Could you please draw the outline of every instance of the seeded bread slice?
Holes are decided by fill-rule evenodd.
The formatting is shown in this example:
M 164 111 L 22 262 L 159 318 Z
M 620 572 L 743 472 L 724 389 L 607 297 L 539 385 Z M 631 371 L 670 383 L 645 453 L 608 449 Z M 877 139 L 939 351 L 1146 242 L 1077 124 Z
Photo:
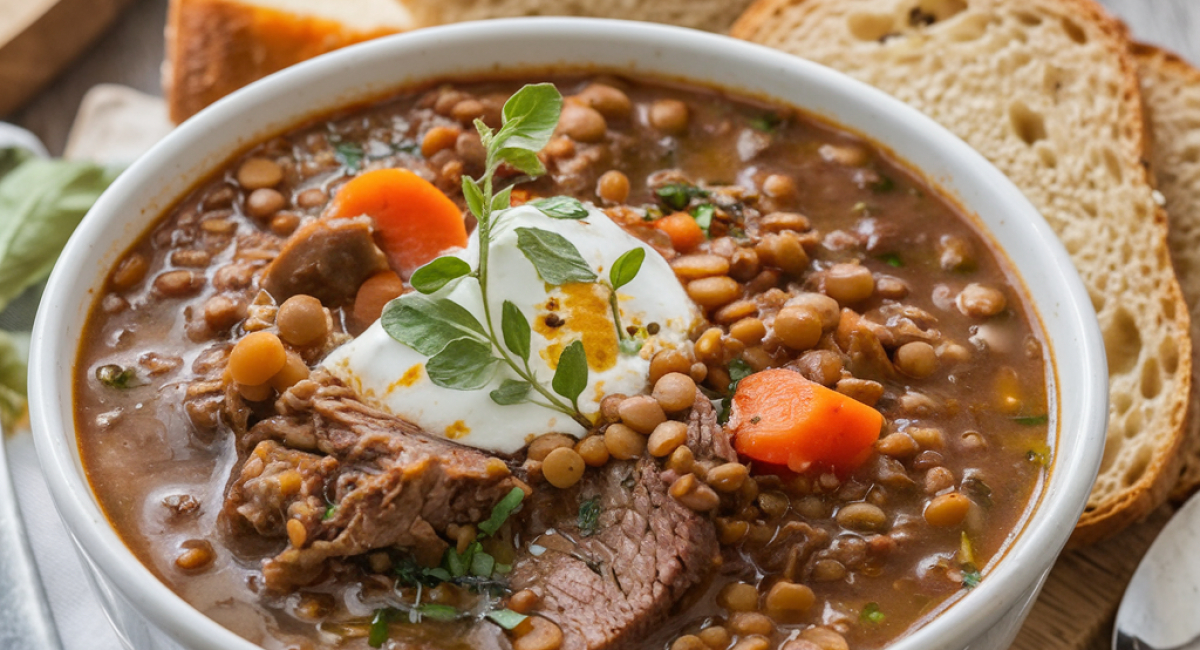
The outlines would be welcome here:
M 877 86 L 929 114 L 984 154 L 1021 188 L 1060 236 L 1085 282 L 1102 327 L 1110 373 L 1109 427 L 1101 472 L 1071 542 L 1077 546 L 1103 539 L 1145 516 L 1166 498 L 1179 475 L 1191 376 L 1191 346 L 1188 313 L 1168 254 L 1166 215 L 1156 204 L 1147 165 L 1148 144 L 1134 62 L 1123 26 L 1090 0 L 759 0 L 736 22 L 731 34 L 821 62 Z M 1063 386 L 1062 395 L 1069 400 L 1072 387 Z
M 1150 159 L 1159 189 L 1164 197 L 1170 225 L 1169 245 L 1182 290 L 1192 318 L 1193 361 L 1192 412 L 1183 449 L 1184 469 L 1171 497 L 1181 500 L 1200 488 L 1200 420 L 1195 411 L 1200 405 L 1200 386 L 1195 375 L 1200 369 L 1200 346 L 1196 345 L 1200 338 L 1200 71 L 1173 54 L 1151 46 L 1138 44 L 1132 50 L 1137 61 L 1142 92 L 1152 133 L 1153 149 Z

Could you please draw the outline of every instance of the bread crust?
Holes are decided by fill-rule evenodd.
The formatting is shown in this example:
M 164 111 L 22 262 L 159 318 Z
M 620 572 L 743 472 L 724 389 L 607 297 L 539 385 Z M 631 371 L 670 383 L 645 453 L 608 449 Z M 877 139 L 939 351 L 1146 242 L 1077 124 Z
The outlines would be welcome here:
M 1174 126 L 1173 131 L 1188 127 L 1181 124 L 1166 124 L 1170 117 L 1162 117 L 1163 106 L 1151 106 L 1147 124 L 1150 130 L 1154 155 L 1151 161 L 1151 171 L 1165 196 L 1170 226 L 1169 238 L 1173 260 L 1180 275 L 1180 283 L 1192 317 L 1191 335 L 1193 343 L 1192 386 L 1186 434 L 1180 454 L 1183 467 L 1180 478 L 1171 490 L 1170 499 L 1181 503 L 1200 488 L 1200 418 L 1196 415 L 1200 404 L 1200 380 L 1196 376 L 1200 369 L 1200 347 L 1196 343 L 1200 337 L 1200 279 L 1186 278 L 1184 269 L 1200 266 L 1200 253 L 1186 235 L 1200 217 L 1200 188 L 1173 187 L 1161 174 L 1172 172 L 1185 174 L 1187 170 L 1171 169 L 1165 154 L 1177 144 L 1171 140 L 1171 134 L 1163 134 L 1164 140 L 1155 139 L 1156 127 Z M 1188 86 L 1200 89 L 1200 71 L 1175 53 L 1152 45 L 1134 42 L 1129 49 L 1137 62 L 1144 97 L 1150 101 L 1155 90 L 1162 88 L 1170 92 L 1171 87 Z M 1200 114 L 1194 117 L 1200 122 Z
M 1188 314 L 1179 285 L 1172 271 L 1155 292 L 1163 304 L 1178 354 L 1177 381 L 1172 389 L 1165 420 L 1154 434 L 1152 453 L 1139 477 L 1129 485 L 1124 485 L 1123 476 L 1118 490 L 1102 494 L 1099 483 L 1069 542 L 1073 546 L 1086 545 L 1106 538 L 1144 517 L 1164 501 L 1179 475 L 1183 460 L 1180 451 L 1184 436 L 1189 394 L 1191 390 L 1192 356 Z M 1129 50 L 1129 41 L 1125 26 L 1092 0 L 972 0 L 971 5 L 1013 10 L 1017 5 L 1030 11 L 1066 19 L 1085 30 L 1086 39 L 1102 41 L 1107 55 L 1119 66 L 1120 86 L 1117 100 L 1126 119 L 1119 125 L 1126 144 L 1127 170 L 1140 169 L 1137 179 L 1151 189 L 1155 185 L 1148 163 L 1151 143 L 1142 104 L 1136 64 Z M 819 8 L 835 6 L 843 10 L 853 3 L 848 0 L 758 0 L 733 26 L 731 33 L 734 37 L 777 46 L 788 37 L 780 31 L 780 25 L 800 26 L 810 19 L 816 24 L 821 19 Z M 1160 208 L 1153 211 L 1149 226 L 1155 230 L 1150 257 L 1159 271 L 1172 269 L 1167 242 L 1167 214 Z M 798 45 L 793 41 L 793 54 Z M 1113 412 L 1110 407 L 1110 428 Z
M 235 0 L 170 0 L 166 32 L 166 58 L 163 71 L 163 87 L 171 120 L 179 123 L 220 98 L 256 80 L 299 62 L 356 43 L 399 31 L 385 28 L 369 31 L 353 30 L 336 21 L 296 15 L 272 9 L 254 6 Z

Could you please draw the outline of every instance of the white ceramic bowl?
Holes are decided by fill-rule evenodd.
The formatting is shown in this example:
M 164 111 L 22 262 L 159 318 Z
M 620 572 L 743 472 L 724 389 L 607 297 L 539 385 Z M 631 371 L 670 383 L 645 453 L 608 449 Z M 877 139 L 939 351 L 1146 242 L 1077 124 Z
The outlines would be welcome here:
M 241 149 L 311 117 L 426 80 L 525 69 L 599 69 L 690 80 L 740 93 L 770 97 L 830 119 L 891 149 L 975 213 L 1014 263 L 1044 324 L 1052 360 L 1053 420 L 1058 432 L 1053 468 L 1040 505 L 1015 543 L 977 588 L 916 632 L 894 644 L 895 650 L 1006 649 L 1084 506 L 1101 457 L 1107 408 L 1106 361 L 1091 304 L 1063 248 L 1038 213 L 1009 181 L 966 144 L 917 111 L 869 87 L 823 67 L 755 45 L 695 31 L 630 22 L 570 19 L 518 19 L 435 28 L 366 43 L 296 66 L 225 98 L 184 124 L 125 172 L 98 202 L 71 239 L 45 290 L 35 328 L 30 370 L 31 416 L 38 453 L 59 511 L 85 559 L 104 606 L 127 644 L 138 649 L 247 650 L 254 646 L 206 618 L 164 586 L 129 551 L 106 520 L 88 486 L 79 457 L 72 409 L 72 375 L 83 323 L 108 271 L 127 247 L 182 196 Z

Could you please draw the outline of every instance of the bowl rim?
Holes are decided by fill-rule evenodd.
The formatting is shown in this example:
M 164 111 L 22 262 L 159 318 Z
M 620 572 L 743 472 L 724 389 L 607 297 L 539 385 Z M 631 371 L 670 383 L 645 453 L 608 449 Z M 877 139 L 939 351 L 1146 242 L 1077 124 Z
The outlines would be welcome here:
M 829 93 L 867 104 L 882 123 L 917 138 L 928 150 L 958 162 L 964 173 L 990 188 L 988 198 L 1008 209 L 1016 228 L 1027 228 L 1026 237 L 1045 267 L 1023 271 L 983 219 L 976 219 L 1010 262 L 1042 324 L 1057 392 L 1055 422 L 1059 428 L 1052 470 L 1036 507 L 1003 557 L 980 585 L 891 646 L 897 650 L 964 647 L 993 625 L 1042 579 L 1082 512 L 1100 462 L 1107 422 L 1108 383 L 1101 335 L 1088 295 L 1061 243 L 1038 212 L 1012 182 L 964 142 L 920 112 L 874 88 L 812 62 L 740 40 L 677 27 L 603 19 L 573 18 L 514 18 L 429 28 L 370 41 L 313 59 L 259 81 L 220 100 L 180 126 L 127 169 L 101 197 L 69 241 L 48 282 L 35 323 L 29 370 L 30 415 L 38 456 L 57 509 L 78 548 L 140 614 L 187 648 L 255 648 L 253 644 L 200 613 L 153 575 L 121 540 L 99 507 L 77 458 L 72 378 L 80 340 L 69 334 L 71 316 L 82 302 L 87 313 L 104 274 L 84 264 L 89 254 L 100 255 L 94 242 L 117 236 L 121 253 L 143 230 L 112 236 L 138 189 L 173 169 L 172 160 L 216 131 L 229 130 L 241 134 L 229 154 L 263 139 L 262 130 L 246 134 L 237 118 L 262 106 L 269 98 L 286 96 L 308 81 L 328 78 L 353 65 L 381 65 L 460 44 L 499 42 L 521 43 L 523 39 L 647 47 L 668 53 L 717 56 L 734 66 L 765 66 Z M 1053 340 L 1047 320 L 1049 310 L 1074 331 L 1079 353 L 1070 366 L 1062 365 L 1060 341 Z M 1030 280 L 1059 285 L 1061 299 L 1053 305 L 1037 302 L 1030 291 Z M 208 160 L 192 165 L 198 178 L 214 172 L 225 160 Z M 657 73 L 657 61 L 632 61 L 631 75 Z M 151 224 L 165 212 L 142 204 L 140 223 Z M 1075 431 L 1062 431 L 1063 411 L 1080 412 Z M 912 151 L 895 151 L 901 162 L 922 174 Z M 277 131 L 303 123 L 305 116 L 285 108 L 293 116 L 280 122 Z M 942 179 L 928 178 L 946 194 L 956 196 Z M 347 106 L 381 94 L 366 90 Z M 398 81 L 385 87 L 396 91 L 412 84 Z M 682 75 L 703 85 L 706 74 Z M 967 213 L 973 213 L 972 202 L 958 198 Z M 190 191 L 186 189 L 165 202 L 169 206 Z M 1061 491 L 1053 501 L 1046 498 L 1053 488 Z M 557 62 L 539 61 L 542 65 L 553 69 Z M 497 64 L 497 70 L 523 67 Z M 1074 385 L 1063 384 L 1069 373 Z M 883 139 L 864 131 L 875 142 Z

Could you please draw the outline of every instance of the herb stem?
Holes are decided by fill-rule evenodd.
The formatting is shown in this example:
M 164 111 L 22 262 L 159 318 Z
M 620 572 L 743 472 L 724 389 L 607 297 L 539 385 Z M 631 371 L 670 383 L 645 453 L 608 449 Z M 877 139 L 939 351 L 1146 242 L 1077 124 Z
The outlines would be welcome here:
M 613 319 L 618 341 L 622 341 L 628 338 L 623 329 L 620 317 L 617 291 L 613 286 L 608 286 L 609 292 L 609 301 L 611 308 Z

